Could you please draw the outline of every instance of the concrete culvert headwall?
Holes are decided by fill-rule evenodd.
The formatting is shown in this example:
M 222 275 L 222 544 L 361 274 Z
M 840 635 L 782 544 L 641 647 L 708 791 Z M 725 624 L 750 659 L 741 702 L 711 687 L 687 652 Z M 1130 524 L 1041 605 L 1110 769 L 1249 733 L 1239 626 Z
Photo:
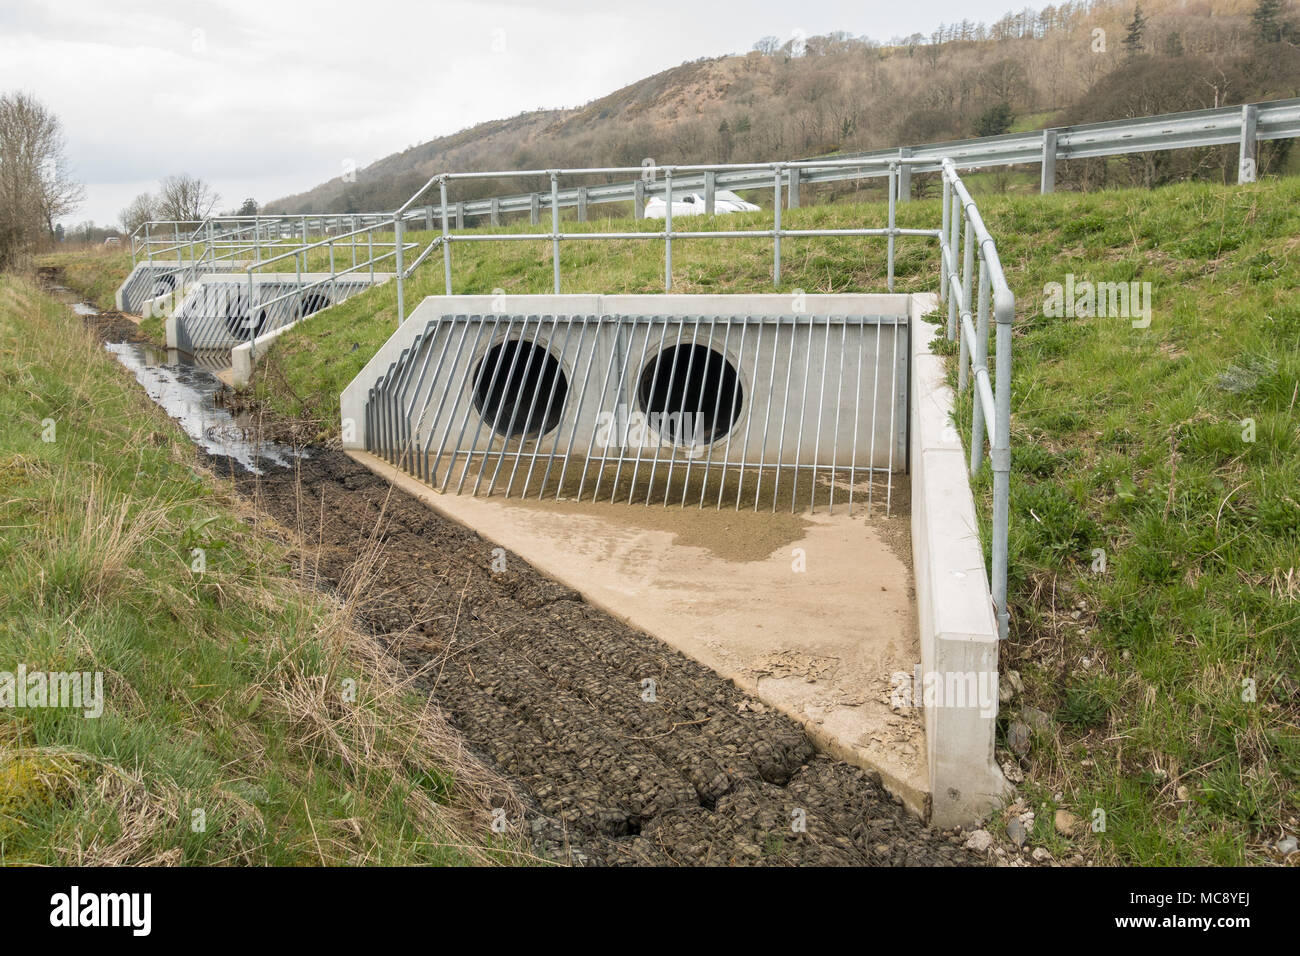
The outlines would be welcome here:
M 344 394 L 361 447 L 383 455 L 442 491 L 592 498 L 801 511 L 859 504 L 891 508 L 893 475 L 906 468 L 906 296 L 815 296 L 807 314 L 791 312 L 789 296 L 767 296 L 598 296 L 518 297 L 519 311 L 481 313 L 491 297 L 428 298 Z
M 358 273 L 342 278 L 316 273 L 268 273 L 256 273 L 250 286 L 248 275 L 203 275 L 188 288 L 169 325 L 169 346 L 186 349 L 231 348 L 280 330 L 370 287 L 373 283 L 367 273 Z M 392 277 L 387 274 L 375 274 L 375 285 Z

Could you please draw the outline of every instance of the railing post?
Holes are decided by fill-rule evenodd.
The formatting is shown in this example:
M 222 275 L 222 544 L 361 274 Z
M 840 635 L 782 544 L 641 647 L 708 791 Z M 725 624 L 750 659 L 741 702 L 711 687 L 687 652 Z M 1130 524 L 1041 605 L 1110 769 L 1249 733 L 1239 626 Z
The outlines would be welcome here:
M 905 202 L 910 200 L 912 190 L 911 186 L 912 172 L 910 164 L 899 163 L 898 201 Z M 908 147 L 901 147 L 899 151 L 899 159 L 912 157 L 912 150 Z
M 943 181 L 942 220 L 940 234 L 940 243 L 941 261 L 939 299 L 941 305 L 946 303 L 948 294 L 949 249 L 948 244 L 952 188 L 947 168 L 942 171 Z
M 715 214 L 716 206 L 716 171 L 706 171 L 704 174 L 704 194 L 705 214 L 711 216 Z
M 530 224 L 535 226 L 540 224 L 540 196 L 537 192 L 530 195 Z
M 950 234 L 949 243 L 951 262 L 950 266 L 952 271 L 949 276 L 948 283 L 950 287 L 953 277 L 957 275 L 958 265 L 957 256 L 960 249 L 960 242 L 962 222 L 962 208 L 960 196 L 954 188 L 951 203 L 951 213 L 949 219 Z M 958 303 L 949 288 L 948 311 L 948 340 L 956 340 L 957 330 L 957 313 Z
M 773 181 L 774 193 L 774 228 L 773 232 L 774 244 L 773 275 L 773 286 L 779 286 L 781 279 L 782 190 L 783 168 L 778 162 L 774 167 L 774 177 Z
M 577 211 L 578 221 L 583 222 L 588 221 L 588 189 L 584 186 L 579 186 L 577 192 Z
M 558 191 L 558 174 L 555 170 L 550 172 L 551 192 L 553 270 L 553 293 L 559 295 L 561 291 L 560 243 L 560 216 Z
M 639 221 L 645 219 L 645 183 L 643 179 L 639 179 L 634 182 L 634 219 Z
M 991 455 L 994 470 L 991 585 L 998 623 L 999 637 L 1005 639 L 1009 630 L 1009 613 L 1007 607 L 1007 583 L 1010 451 L 1009 445 L 1010 417 L 1012 323 L 1014 319 L 1015 303 L 1013 294 L 1009 290 L 994 299 L 996 324 L 996 417 Z
M 969 367 L 973 360 L 973 350 L 975 343 L 968 341 L 965 327 L 960 325 L 962 314 L 973 313 L 971 296 L 974 267 L 975 237 L 974 223 L 968 215 L 965 225 L 963 259 L 961 278 L 961 299 L 959 306 L 960 347 L 959 352 L 959 391 L 966 387 L 969 374 Z
M 990 291 L 990 278 L 988 266 L 981 249 L 978 281 L 976 341 L 973 354 L 978 356 L 980 364 L 987 367 L 988 353 Z M 984 456 L 985 425 L 983 404 L 978 395 L 978 383 L 976 383 L 972 407 L 972 436 L 970 450 L 970 471 L 972 478 L 978 475 Z
M 1258 107 L 1251 103 L 1242 107 L 1238 184 L 1254 183 L 1257 179 L 1257 137 Z
M 801 170 L 796 167 L 788 169 L 787 174 L 787 208 L 794 209 L 800 207 L 800 188 Z
M 665 292 L 670 292 L 672 284 L 672 207 L 673 203 L 672 168 L 668 167 L 665 171 L 665 226 L 664 230 L 665 240 Z
M 451 244 L 448 217 L 447 188 L 446 178 L 442 178 L 440 185 L 441 221 L 443 242 L 443 254 L 445 294 L 450 295 L 452 291 L 451 256 Z M 534 193 L 534 201 L 538 197 Z
M 887 251 L 887 290 L 892 293 L 895 287 L 895 241 L 897 194 L 899 186 L 899 165 L 891 162 L 889 169 L 888 190 L 888 228 Z
M 400 327 L 405 321 L 404 292 L 404 222 L 403 217 L 399 214 L 394 217 L 395 254 L 396 263 L 398 326 Z
M 1040 194 L 1049 194 L 1054 192 L 1056 176 L 1057 140 L 1058 134 L 1057 130 L 1051 129 L 1043 131 L 1043 138 L 1041 160 Z

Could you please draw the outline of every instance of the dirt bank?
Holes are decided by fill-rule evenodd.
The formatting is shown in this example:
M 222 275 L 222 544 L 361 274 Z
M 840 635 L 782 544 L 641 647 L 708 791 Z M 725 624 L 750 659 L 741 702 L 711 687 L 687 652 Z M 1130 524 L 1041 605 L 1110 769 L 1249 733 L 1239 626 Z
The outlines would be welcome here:
M 313 544 L 305 557 L 324 584 L 346 590 L 370 552 L 379 555 L 371 572 L 370 599 L 360 606 L 361 621 L 412 668 L 425 672 L 420 682 L 474 746 L 518 782 L 534 803 L 535 816 L 509 824 L 527 828 L 542 850 L 552 857 L 603 863 L 932 864 L 978 863 L 953 835 L 933 832 L 913 818 L 866 772 L 816 755 L 804 731 L 699 664 L 586 605 L 578 594 L 506 555 L 504 571 L 493 572 L 493 546 L 468 529 L 447 521 L 335 450 L 315 449 L 293 470 L 270 467 L 257 477 L 219 460 L 211 463 L 266 512 Z

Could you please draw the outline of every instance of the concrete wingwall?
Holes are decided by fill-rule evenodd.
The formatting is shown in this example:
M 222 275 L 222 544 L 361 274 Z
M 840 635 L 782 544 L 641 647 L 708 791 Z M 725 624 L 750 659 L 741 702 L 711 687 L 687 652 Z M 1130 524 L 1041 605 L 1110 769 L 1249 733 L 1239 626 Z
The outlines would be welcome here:
M 912 477 L 912 543 L 921 661 L 911 687 L 914 700 L 924 713 L 931 791 L 931 822 L 938 827 L 969 824 L 984 818 L 1006 795 L 1009 788 L 994 758 L 998 701 L 998 632 L 978 528 L 966 451 L 953 421 L 954 393 L 947 383 L 945 359 L 931 352 L 931 343 L 942 331 L 920 318 L 937 306 L 933 295 L 915 295 L 912 304 L 910 454 Z

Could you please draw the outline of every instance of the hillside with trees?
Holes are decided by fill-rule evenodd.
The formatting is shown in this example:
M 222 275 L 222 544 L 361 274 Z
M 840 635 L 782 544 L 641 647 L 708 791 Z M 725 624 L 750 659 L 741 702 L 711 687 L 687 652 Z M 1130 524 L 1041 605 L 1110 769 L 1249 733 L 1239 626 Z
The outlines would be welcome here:
M 761 38 L 748 53 L 689 62 L 645 79 L 576 109 L 532 112 L 483 124 L 415 146 L 301 194 L 266 204 L 267 212 L 366 211 L 394 208 L 437 171 L 639 165 L 647 157 L 662 163 L 767 161 L 925 142 L 1300 96 L 1300 18 L 1290 0 L 1071 0 L 1064 3 L 1007 14 L 992 25 L 968 21 L 941 25 L 931 33 L 880 41 L 846 32 L 802 39 Z M 1200 172 L 1222 174 L 1222 150 L 1159 162 L 1142 156 L 1116 170 L 1105 164 L 1071 164 L 1060 185 L 1115 176 L 1147 185 Z M 458 184 L 458 199 L 539 186 L 522 181 Z M 1263 160 L 1276 161 L 1280 149 L 1270 148 Z

